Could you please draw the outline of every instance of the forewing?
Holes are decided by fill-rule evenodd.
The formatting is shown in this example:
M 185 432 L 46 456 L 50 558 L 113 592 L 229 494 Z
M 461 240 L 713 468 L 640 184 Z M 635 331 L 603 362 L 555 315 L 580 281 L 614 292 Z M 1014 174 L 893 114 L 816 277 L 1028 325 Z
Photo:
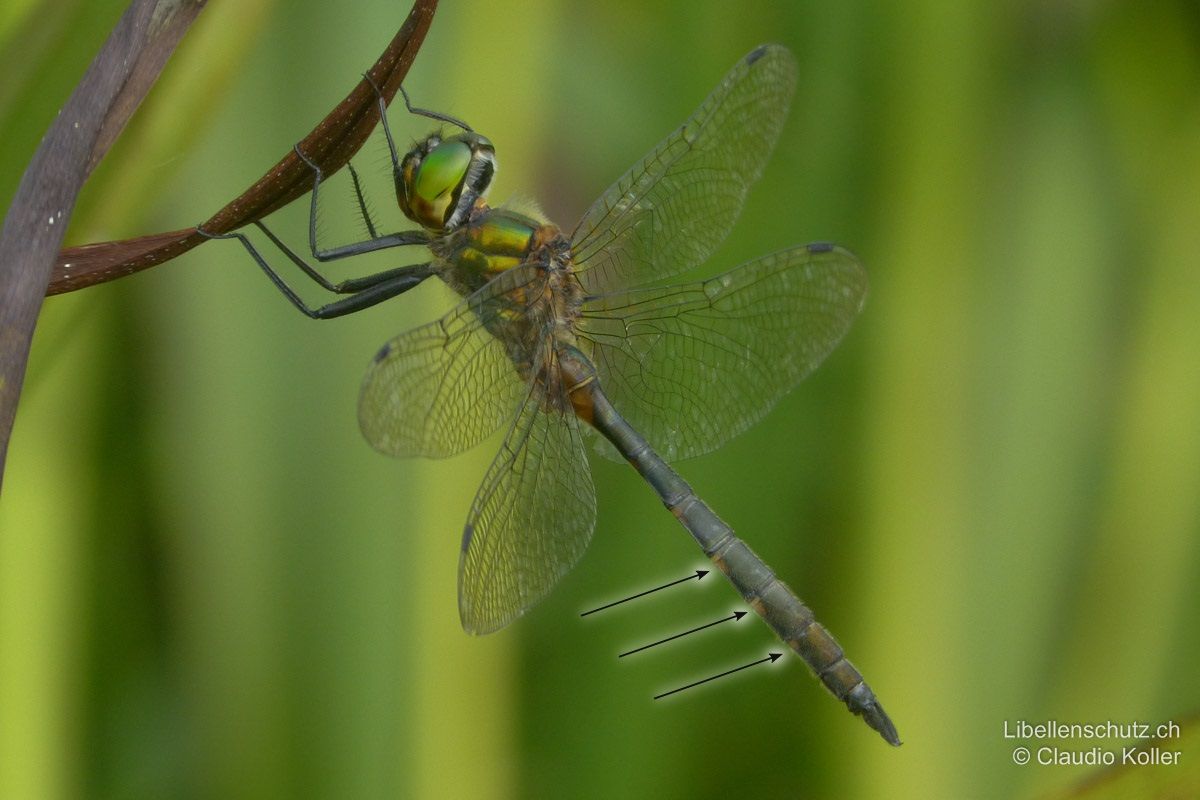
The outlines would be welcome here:
M 590 540 L 595 523 L 595 496 L 578 420 L 571 411 L 546 411 L 543 389 L 532 386 L 474 500 L 464 532 L 459 567 L 459 608 L 463 629 L 472 634 L 486 634 L 502 628 L 540 601 L 582 556 Z
M 438 320 L 406 332 L 389 341 L 377 352 L 364 379 L 359 398 L 359 426 L 368 442 L 383 453 L 400 456 L 448 457 L 479 443 L 510 417 L 527 388 L 519 377 L 503 343 L 485 328 L 486 319 L 513 304 L 508 295 L 518 292 L 541 274 L 536 269 L 523 267 L 508 271 L 479 290 Z
M 600 294 L 661 280 L 701 264 L 727 235 L 738 218 L 748 187 L 759 178 L 784 124 L 796 82 L 796 63 L 789 50 L 778 45 L 766 45 L 743 57 L 688 120 L 618 180 L 590 208 L 571 236 L 576 270 L 589 294 Z
M 829 354 L 843 336 L 865 300 L 867 281 L 865 270 L 851 252 L 829 245 L 811 245 L 782 251 L 744 264 L 709 281 L 606 295 L 587 302 L 577 328 L 581 343 L 597 368 L 602 386 L 616 408 L 666 460 L 692 457 L 713 450 L 754 424 Z M 601 446 L 601 452 L 613 458 L 616 452 Z

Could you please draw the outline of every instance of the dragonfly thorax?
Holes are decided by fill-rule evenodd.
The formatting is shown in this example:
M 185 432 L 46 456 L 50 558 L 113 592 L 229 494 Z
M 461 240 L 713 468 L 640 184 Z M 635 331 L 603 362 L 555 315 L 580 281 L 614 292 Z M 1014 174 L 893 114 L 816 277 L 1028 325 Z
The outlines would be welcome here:
M 478 289 L 501 274 L 523 264 L 536 264 L 548 271 L 569 269 L 570 255 L 569 246 L 558 227 L 532 214 L 505 207 L 494 208 L 479 200 L 465 220 L 453 230 L 431 241 L 430 247 L 440 262 L 439 273 L 450 286 L 464 296 Z
M 404 157 L 395 178 L 397 199 L 403 214 L 426 229 L 441 232 L 453 230 L 465 221 L 478 201 L 486 195 L 496 170 L 494 146 L 488 139 L 471 131 L 444 138 L 440 132 L 432 134 L 414 146 Z
M 564 411 L 566 394 L 552 352 L 575 343 L 574 329 L 585 294 L 575 275 L 569 242 L 557 226 L 529 213 L 509 208 L 492 208 L 480 200 L 462 225 L 428 243 L 436 258 L 437 274 L 460 295 L 470 298 L 471 308 L 491 334 L 502 343 L 523 382 L 546 386 L 546 397 Z

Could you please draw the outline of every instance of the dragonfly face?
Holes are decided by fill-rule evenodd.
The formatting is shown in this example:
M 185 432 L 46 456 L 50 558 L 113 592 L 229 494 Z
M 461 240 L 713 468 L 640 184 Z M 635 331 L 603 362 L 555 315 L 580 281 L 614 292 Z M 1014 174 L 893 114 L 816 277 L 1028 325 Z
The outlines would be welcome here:
M 484 198 L 495 173 L 495 151 L 491 142 L 479 134 L 469 131 L 445 138 L 439 133 L 431 134 L 409 151 L 401 162 L 396 178 L 396 192 L 399 205 L 406 216 L 428 230 L 442 232 L 453 230 L 465 220 L 477 201 Z

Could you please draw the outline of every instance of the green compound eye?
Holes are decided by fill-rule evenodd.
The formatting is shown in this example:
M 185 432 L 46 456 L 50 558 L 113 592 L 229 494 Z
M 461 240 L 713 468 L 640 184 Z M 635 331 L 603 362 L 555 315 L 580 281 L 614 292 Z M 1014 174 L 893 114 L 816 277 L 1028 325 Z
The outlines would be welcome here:
M 448 141 L 438 145 L 423 160 L 414 179 L 413 194 L 418 204 L 433 212 L 433 216 L 439 225 L 444 219 L 445 215 L 466 175 L 472 159 L 471 149 L 466 143 L 459 141 Z
M 396 177 L 396 196 L 402 212 L 410 219 L 431 231 L 445 232 L 462 224 L 485 194 L 495 173 L 495 151 L 490 141 L 471 130 L 442 141 L 440 133 L 434 133 L 413 147 L 403 159 Z

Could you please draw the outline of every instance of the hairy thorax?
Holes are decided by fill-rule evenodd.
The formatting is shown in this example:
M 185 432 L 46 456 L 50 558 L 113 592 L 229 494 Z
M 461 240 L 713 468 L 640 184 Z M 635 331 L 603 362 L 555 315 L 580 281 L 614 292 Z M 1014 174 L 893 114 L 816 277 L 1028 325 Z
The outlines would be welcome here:
M 470 305 L 491 332 L 505 347 L 522 380 L 548 384 L 545 396 L 556 407 L 565 395 L 558 355 L 564 347 L 576 346 L 574 329 L 585 294 L 574 272 L 569 242 L 557 226 L 529 213 L 503 208 L 491 208 L 480 200 L 465 223 L 429 245 L 437 258 L 439 277 L 460 295 L 476 300 Z

